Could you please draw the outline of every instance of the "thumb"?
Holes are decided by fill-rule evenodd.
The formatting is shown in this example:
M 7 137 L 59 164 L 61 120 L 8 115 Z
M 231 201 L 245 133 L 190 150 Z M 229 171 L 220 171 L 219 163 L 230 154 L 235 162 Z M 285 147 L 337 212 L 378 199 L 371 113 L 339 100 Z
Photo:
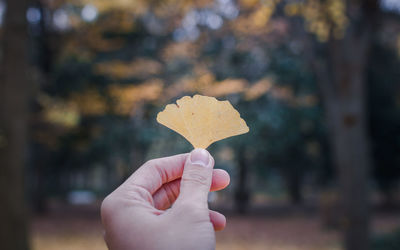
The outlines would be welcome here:
M 208 206 L 207 200 L 209 191 L 211 186 L 213 170 L 214 160 L 207 150 L 203 149 L 194 149 L 189 155 L 186 160 L 181 180 L 179 197 L 177 199 L 176 203 L 184 203 L 188 204 L 207 208 Z

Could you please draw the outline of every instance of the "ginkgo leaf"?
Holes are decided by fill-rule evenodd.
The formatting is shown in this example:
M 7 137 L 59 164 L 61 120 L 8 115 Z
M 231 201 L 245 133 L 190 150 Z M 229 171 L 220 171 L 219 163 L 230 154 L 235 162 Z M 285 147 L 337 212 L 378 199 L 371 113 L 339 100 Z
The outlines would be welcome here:
M 244 120 L 240 116 L 239 112 L 233 108 L 229 101 L 219 101 L 215 98 L 206 96 L 196 95 L 193 98 L 189 96 L 185 96 L 178 100 L 177 99 L 177 104 L 168 104 L 165 109 L 165 110 L 157 114 L 157 121 L 161 124 L 171 129 L 185 137 L 195 148 L 206 148 L 214 142 L 233 136 L 247 133 L 249 129 Z

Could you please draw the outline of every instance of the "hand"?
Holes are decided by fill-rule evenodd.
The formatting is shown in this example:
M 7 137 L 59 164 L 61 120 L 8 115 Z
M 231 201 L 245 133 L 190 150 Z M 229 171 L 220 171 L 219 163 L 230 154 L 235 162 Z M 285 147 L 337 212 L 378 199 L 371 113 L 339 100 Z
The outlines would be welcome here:
M 226 221 L 224 215 L 208 209 L 207 199 L 209 191 L 221 190 L 229 184 L 230 177 L 226 171 L 217 169 L 213 170 L 214 159 L 205 149 L 195 149 L 189 154 L 183 154 L 149 161 L 142 166 L 120 186 L 103 201 L 101 209 L 102 222 L 105 229 L 105 240 L 110 250 L 128 250 L 139 249 L 174 250 L 185 249 L 196 250 L 215 249 L 215 230 L 221 230 L 225 227 Z

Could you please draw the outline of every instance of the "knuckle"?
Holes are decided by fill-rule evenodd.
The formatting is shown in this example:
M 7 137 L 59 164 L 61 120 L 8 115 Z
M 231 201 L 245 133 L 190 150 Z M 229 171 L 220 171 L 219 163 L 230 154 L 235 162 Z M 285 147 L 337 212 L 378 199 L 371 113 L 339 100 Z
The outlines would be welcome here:
M 194 183 L 201 186 L 208 186 L 208 184 L 209 180 L 208 180 L 207 176 L 206 176 L 202 174 L 191 171 L 192 172 L 188 172 L 186 175 L 182 176 L 182 180 L 183 182 Z
M 101 214 L 101 216 L 103 219 L 108 218 L 110 214 L 111 214 L 114 209 L 115 205 L 115 202 L 112 196 L 110 195 L 108 195 L 102 202 L 100 210 Z
M 193 214 L 197 214 L 198 209 L 199 210 L 197 205 L 193 202 L 181 202 L 178 204 L 178 208 L 182 213 L 189 214 L 189 215 L 193 213 Z
M 132 201 L 139 201 L 139 202 L 143 201 L 147 201 L 151 203 L 153 202 L 152 194 L 146 189 L 144 187 L 136 185 L 132 185 L 131 188 L 132 193 L 130 197 L 128 198 Z
M 198 205 L 196 202 L 183 201 L 178 203 L 175 209 L 175 212 L 177 212 L 179 216 L 187 216 L 191 218 L 191 219 L 200 218 L 208 218 L 208 209 L 206 209 L 203 207 Z
M 145 164 L 142 165 L 146 166 L 153 166 L 157 165 L 158 162 L 157 159 L 152 159 L 147 161 L 146 160 Z

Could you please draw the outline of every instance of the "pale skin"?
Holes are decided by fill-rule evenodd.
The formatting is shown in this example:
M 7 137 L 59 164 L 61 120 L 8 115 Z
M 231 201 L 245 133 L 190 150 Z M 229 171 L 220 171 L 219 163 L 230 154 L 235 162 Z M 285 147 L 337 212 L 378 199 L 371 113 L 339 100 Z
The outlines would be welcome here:
M 205 149 L 195 149 L 191 153 L 156 159 L 147 162 L 143 165 L 103 201 L 101 209 L 101 215 L 105 233 L 105 240 L 110 250 L 131 250 L 136 249 L 151 250 L 155 249 L 162 250 L 198 249 L 200 250 L 215 249 L 215 231 L 222 230 L 226 224 L 226 219 L 223 215 L 215 211 L 209 210 L 207 199 L 209 191 L 215 191 L 223 189 L 229 184 L 230 178 L 226 171 L 214 168 L 214 159 Z

